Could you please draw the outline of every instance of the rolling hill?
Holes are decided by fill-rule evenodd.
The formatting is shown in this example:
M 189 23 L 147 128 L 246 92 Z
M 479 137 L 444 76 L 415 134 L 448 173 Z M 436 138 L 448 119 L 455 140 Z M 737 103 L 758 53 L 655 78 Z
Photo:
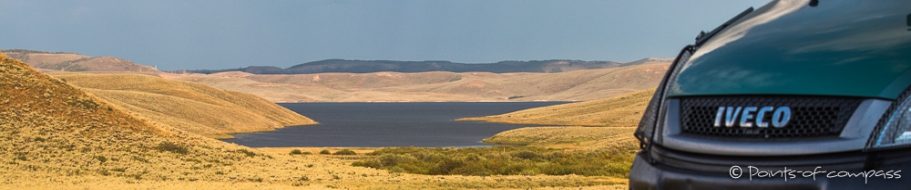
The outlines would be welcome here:
M 68 73 L 55 72 L 52 76 L 59 78 L 114 105 L 145 118 L 181 129 L 185 131 L 213 138 L 230 138 L 230 133 L 239 133 L 265 131 L 269 131 L 286 126 L 315 124 L 316 122 L 269 101 L 251 94 L 223 90 L 210 87 L 205 85 L 165 79 L 158 77 L 134 74 L 102 74 Z
M 8 55 L 49 73 L 64 71 L 75 71 L 97 73 L 129 73 L 159 76 L 163 78 L 195 82 L 227 90 L 250 93 L 274 102 L 424 102 L 447 101 L 578 101 L 602 98 L 654 87 L 658 83 L 670 60 L 663 58 L 648 58 L 626 63 L 603 61 L 549 60 L 545 61 L 506 61 L 488 64 L 466 64 L 443 61 L 386 61 L 328 60 L 307 63 L 287 68 L 254 67 L 236 69 L 250 72 L 230 71 L 207 74 L 160 72 L 151 67 L 112 57 L 91 57 L 74 53 L 56 52 L 45 52 L 29 50 L 1 50 Z M 306 73 L 319 72 L 311 74 L 254 74 L 259 73 Z
M 156 68 L 139 64 L 123 59 L 109 56 L 93 57 L 74 53 L 62 52 L 46 52 L 30 50 L 13 49 L 11 50 L 0 50 L 9 57 L 20 60 L 36 68 L 48 70 L 78 72 L 123 72 L 146 73 L 150 73 L 154 74 L 159 72 Z
M 498 115 L 481 117 L 465 118 L 457 119 L 460 121 L 479 121 L 503 123 L 520 124 L 558 125 L 579 126 L 620 127 L 636 127 L 646 107 L 655 91 L 654 89 L 649 89 L 608 98 L 565 104 L 534 108 Z
M 165 180 L 195 180 L 199 179 L 228 181 L 230 176 L 264 176 L 252 171 L 224 169 L 226 165 L 236 164 L 248 167 L 263 167 L 258 165 L 275 165 L 263 161 L 262 153 L 252 152 L 238 146 L 199 136 L 165 125 L 156 125 L 149 121 L 135 117 L 64 82 L 44 74 L 19 61 L 0 55 L 0 122 L 0 133 L 5 137 L 0 139 L 0 150 L 8 153 L 1 154 L 0 172 L 5 180 L 4 184 L 41 181 L 45 189 L 48 184 L 59 183 L 63 180 L 93 176 L 104 178 L 121 178 L 113 182 L 123 183 L 123 179 L 140 180 L 144 179 Z M 211 175 L 217 171 L 223 172 L 227 175 Z
M 200 83 L 223 89 L 250 93 L 277 102 L 359 102 L 382 101 L 394 102 L 407 101 L 411 102 L 420 101 L 573 101 L 598 99 L 655 87 L 661 79 L 669 64 L 662 62 L 649 62 L 649 63 L 617 68 L 582 70 L 557 73 L 506 73 L 470 72 L 465 73 L 445 72 L 402 73 L 390 72 L 364 73 L 334 73 L 279 75 L 258 75 L 240 72 L 226 72 L 210 74 L 176 74 L 162 73 L 161 77 Z

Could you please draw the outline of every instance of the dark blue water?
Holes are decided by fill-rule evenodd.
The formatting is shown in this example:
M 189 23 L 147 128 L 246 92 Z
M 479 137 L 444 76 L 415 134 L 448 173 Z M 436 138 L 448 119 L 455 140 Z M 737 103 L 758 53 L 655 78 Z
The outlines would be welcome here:
M 477 122 L 457 122 L 452 120 L 459 118 L 501 114 L 529 108 L 561 104 L 567 102 L 451 102 L 425 103 L 296 103 L 278 104 L 321 123 L 317 125 L 286 127 L 275 131 L 234 135 L 237 139 L 228 139 L 224 141 L 252 147 L 383 147 L 397 146 L 442 147 L 489 146 L 479 141 L 502 131 L 528 126 Z

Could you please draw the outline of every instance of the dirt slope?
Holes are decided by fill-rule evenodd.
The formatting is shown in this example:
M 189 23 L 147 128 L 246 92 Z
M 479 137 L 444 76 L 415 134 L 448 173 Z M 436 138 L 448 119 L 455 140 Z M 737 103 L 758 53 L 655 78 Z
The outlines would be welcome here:
M 271 102 L 251 94 L 222 90 L 199 84 L 181 81 L 170 80 L 152 76 L 132 74 L 96 74 L 74 73 L 51 73 L 55 77 L 63 79 L 69 83 L 80 87 L 84 90 L 140 116 L 190 132 L 209 137 L 220 138 L 229 138 L 231 133 L 238 133 L 264 131 L 269 131 L 286 126 L 316 124 L 312 120 Z

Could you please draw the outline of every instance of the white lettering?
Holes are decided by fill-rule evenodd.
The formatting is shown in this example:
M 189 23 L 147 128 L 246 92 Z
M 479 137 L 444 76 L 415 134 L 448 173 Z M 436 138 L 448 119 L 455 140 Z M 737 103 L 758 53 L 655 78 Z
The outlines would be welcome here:
M 786 126 L 785 125 L 789 122 L 791 115 L 791 111 L 789 107 L 779 107 L 779 108 L 775 110 L 773 114 L 772 125 L 777 128 L 781 128 Z
M 737 115 L 739 115 L 742 109 L 742 107 L 732 107 L 727 107 L 726 113 L 725 124 L 726 127 L 733 127 L 736 121 L 736 119 Z
M 754 117 L 752 113 L 753 111 L 754 113 L 757 109 L 757 107 L 753 107 L 751 106 L 749 107 L 744 108 L 740 119 L 740 124 L 739 122 L 740 127 L 745 127 L 750 128 L 748 127 L 753 127 L 753 123 L 748 121 Z
M 770 106 L 765 106 L 767 107 L 763 107 L 757 112 L 756 123 L 759 128 L 767 128 L 769 125 L 769 123 L 764 121 L 765 114 L 773 111 L 774 107 Z

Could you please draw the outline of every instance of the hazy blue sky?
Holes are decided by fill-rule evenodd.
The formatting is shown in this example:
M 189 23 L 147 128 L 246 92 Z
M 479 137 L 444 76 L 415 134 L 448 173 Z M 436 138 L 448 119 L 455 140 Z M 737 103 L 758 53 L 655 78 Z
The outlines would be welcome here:
M 749 7 L 762 7 L 768 0 L 710 0 L 688 1 L 667 0 L 539 1 L 381 1 L 377 0 L 353 1 L 342 0 L 324 1 L 228 1 L 222 0 L 200 1 L 94 1 L 0 0 L 0 49 L 24 49 L 73 52 L 94 56 L 116 56 L 147 65 L 156 65 L 163 70 L 234 68 L 255 65 L 266 65 L 286 67 L 306 62 L 334 58 L 372 60 L 447 60 L 456 62 L 479 63 L 513 60 L 565 59 L 631 61 L 647 57 L 672 57 L 683 46 L 691 43 L 700 30 L 710 30 Z

